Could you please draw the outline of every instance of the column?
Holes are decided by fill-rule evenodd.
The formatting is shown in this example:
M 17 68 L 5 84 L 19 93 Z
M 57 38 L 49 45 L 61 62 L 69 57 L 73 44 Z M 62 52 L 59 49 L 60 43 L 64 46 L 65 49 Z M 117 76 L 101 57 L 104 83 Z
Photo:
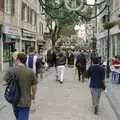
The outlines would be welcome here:
M 110 57 L 114 56 L 113 55 L 113 41 L 112 43 L 113 39 L 114 38 L 111 38 L 110 43 L 111 43 L 110 46 Z
M 118 34 L 116 35 L 115 36 L 115 56 L 119 54 L 117 52 L 118 48 L 118 43 L 119 45 L 118 40 L 118 36 L 120 34 Z
M 18 0 L 18 29 L 20 37 L 19 42 L 19 49 L 20 47 L 19 51 L 22 51 L 22 40 L 21 27 L 21 16 L 20 18 L 21 14 L 21 0 Z
M 3 71 L 3 36 L 1 34 L 0 41 L 0 71 Z

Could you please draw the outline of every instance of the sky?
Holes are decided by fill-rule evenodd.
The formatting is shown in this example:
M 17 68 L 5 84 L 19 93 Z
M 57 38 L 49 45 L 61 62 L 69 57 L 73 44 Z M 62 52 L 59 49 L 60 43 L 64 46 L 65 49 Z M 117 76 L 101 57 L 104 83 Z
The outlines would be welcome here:
M 87 3 L 90 4 L 94 4 L 94 1 L 96 0 L 87 0 Z

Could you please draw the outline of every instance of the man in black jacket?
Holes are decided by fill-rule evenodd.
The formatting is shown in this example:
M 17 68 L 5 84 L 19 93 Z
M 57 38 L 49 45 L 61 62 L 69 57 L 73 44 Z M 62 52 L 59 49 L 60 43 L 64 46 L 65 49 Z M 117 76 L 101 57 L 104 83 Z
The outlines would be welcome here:
M 55 63 L 57 74 L 57 80 L 62 84 L 63 83 L 64 69 L 65 71 L 66 58 L 65 53 L 61 50 L 59 49 L 56 55 L 56 65 Z
M 81 75 L 82 77 L 82 81 L 84 82 L 86 70 L 86 58 L 83 51 L 81 51 L 81 53 L 77 56 L 76 61 L 76 67 L 78 71 L 78 76 L 80 82 L 81 79 Z

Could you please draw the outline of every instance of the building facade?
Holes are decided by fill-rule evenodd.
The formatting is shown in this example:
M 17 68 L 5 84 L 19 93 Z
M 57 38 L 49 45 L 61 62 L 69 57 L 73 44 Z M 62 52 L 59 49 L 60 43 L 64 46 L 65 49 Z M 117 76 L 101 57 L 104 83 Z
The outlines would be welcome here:
M 31 46 L 35 46 L 36 49 L 37 47 L 37 13 L 38 15 L 37 10 L 37 6 L 38 2 L 37 1 L 39 0 L 19 0 L 19 11 L 20 9 L 19 15 L 20 19 L 19 17 L 19 24 L 21 39 L 21 45 L 22 51 L 25 51 L 27 53 L 28 48 Z
M 0 24 L 0 51 L 1 55 L 0 53 L 0 68 L 3 72 L 3 68 L 7 68 L 7 66 L 9 66 L 11 59 L 11 54 L 16 48 L 20 49 L 20 37 L 18 23 L 18 17 L 19 15 L 17 10 L 16 10 L 18 7 L 18 0 L 0 0 L 0 17 L 1 15 Z
M 39 41 L 43 41 L 43 36 L 45 31 L 46 25 L 45 21 L 44 16 L 42 17 L 41 11 L 40 7 L 39 0 L 0 0 L 0 71 L 2 71 L 6 70 L 11 63 L 12 60 L 11 57 L 12 52 L 17 51 L 25 51 L 23 52 L 27 53 L 27 51 L 30 46 L 34 46 L 36 49 L 37 51 Z
M 98 37 L 97 47 L 98 51 L 101 55 L 106 57 L 107 55 L 107 44 L 108 34 L 107 30 L 104 30 L 103 25 L 107 20 L 106 21 L 107 17 L 107 8 L 98 18 L 98 28 L 97 39 Z M 118 25 L 114 26 L 111 30 L 110 28 L 110 58 L 115 57 L 113 56 L 119 55 L 120 57 L 120 29 Z M 111 22 L 115 21 L 120 20 L 120 0 L 111 0 L 110 7 L 110 20 Z

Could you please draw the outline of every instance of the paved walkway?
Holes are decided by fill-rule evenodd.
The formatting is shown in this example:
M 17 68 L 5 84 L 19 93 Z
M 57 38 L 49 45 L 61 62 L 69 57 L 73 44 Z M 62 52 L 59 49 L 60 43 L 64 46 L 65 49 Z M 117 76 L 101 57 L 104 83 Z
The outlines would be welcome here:
M 109 80 L 107 84 L 107 90 L 108 88 L 106 95 L 111 105 L 114 110 L 115 113 L 119 120 L 120 120 L 120 84 L 114 83 L 110 80 Z
M 68 120 L 117 120 L 114 113 L 109 104 L 103 93 L 103 95 L 101 99 L 101 104 L 99 116 L 95 116 L 93 113 L 91 106 L 91 98 L 87 82 L 83 84 L 76 79 L 78 78 L 74 78 L 74 71 L 73 71 L 69 69 L 65 73 L 65 80 L 63 84 L 56 83 L 55 79 L 55 75 L 54 71 L 49 77 L 48 76 L 45 80 L 41 81 L 38 87 L 39 90 L 38 91 L 37 96 L 36 103 L 37 110 L 31 114 L 31 120 L 33 119 L 34 120 Z
M 41 80 L 38 85 L 38 90 L 36 98 L 36 104 L 34 104 L 31 110 L 30 118 L 32 118 L 30 120 L 74 120 L 117 120 L 115 115 L 105 95 L 103 94 L 101 98 L 100 111 L 98 116 L 94 115 L 91 106 L 91 99 L 90 92 L 88 86 L 88 82 L 83 83 L 78 81 L 74 74 L 74 71 L 71 69 L 67 69 L 65 73 L 65 80 L 63 84 L 62 85 L 55 81 L 55 71 L 56 70 L 52 69 L 47 73 L 46 74 L 44 80 Z M 0 114 L 1 118 L 5 118 L 2 120 L 14 120 L 14 118 L 11 113 L 11 106 L 9 105 L 4 101 L 2 104 L 4 105 L 2 109 L 0 110 Z M 3 95 L 2 93 L 0 97 Z

